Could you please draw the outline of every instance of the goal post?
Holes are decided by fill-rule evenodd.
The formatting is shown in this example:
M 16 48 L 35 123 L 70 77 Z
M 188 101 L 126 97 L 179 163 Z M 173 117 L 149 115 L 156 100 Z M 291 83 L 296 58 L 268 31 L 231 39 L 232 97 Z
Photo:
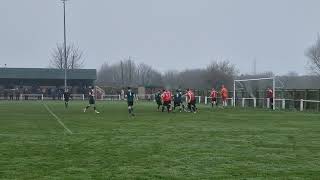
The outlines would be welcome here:
M 272 81 L 273 100 L 272 105 L 273 103 L 273 110 L 275 110 L 276 106 L 275 107 L 276 95 L 276 77 L 270 77 L 268 78 L 262 78 L 248 79 L 244 79 L 234 80 L 233 89 L 233 96 L 232 100 L 233 102 L 233 106 L 236 107 L 237 99 L 237 83 L 251 82 L 262 81 Z M 257 102 L 257 98 L 250 98 L 242 97 L 242 103 L 244 107 L 245 100 L 248 99 L 253 99 L 254 103 L 254 107 L 255 107 Z M 269 105 L 269 102 L 268 103 Z

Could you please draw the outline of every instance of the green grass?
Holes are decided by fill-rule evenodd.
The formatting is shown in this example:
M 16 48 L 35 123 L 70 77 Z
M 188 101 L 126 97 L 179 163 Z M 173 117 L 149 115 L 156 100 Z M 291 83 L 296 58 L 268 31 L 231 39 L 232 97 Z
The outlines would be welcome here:
M 183 113 L 165 113 L 155 112 L 155 104 L 138 102 L 135 107 L 137 117 L 133 118 L 128 116 L 126 103 L 98 102 L 98 107 L 102 114 L 94 114 L 91 109 L 86 113 L 81 112 L 87 102 L 71 102 L 69 110 L 65 110 L 62 102 L 45 102 L 49 107 L 74 134 L 69 134 L 45 108 L 42 102 L 7 102 L 1 101 L 0 109 L 0 179 L 167 179 L 286 179 L 318 179 L 320 175 L 320 114 L 314 113 L 286 112 L 274 112 L 261 110 L 243 109 L 212 109 L 201 105 L 199 114 Z

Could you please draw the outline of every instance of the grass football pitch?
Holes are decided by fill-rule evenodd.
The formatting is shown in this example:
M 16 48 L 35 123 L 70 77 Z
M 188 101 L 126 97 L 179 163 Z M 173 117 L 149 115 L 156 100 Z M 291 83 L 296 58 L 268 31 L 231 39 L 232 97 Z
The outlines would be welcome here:
M 135 105 L 136 118 L 128 116 L 126 102 L 97 102 L 99 114 L 94 114 L 91 108 L 86 113 L 82 111 L 87 102 L 70 102 L 69 109 L 65 110 L 63 102 L 14 102 L 0 101 L 0 179 L 169 179 L 314 179 L 318 179 L 320 175 L 320 113 L 284 112 L 274 112 L 267 110 L 239 109 L 212 109 L 208 106 L 199 106 L 198 114 L 186 113 L 157 113 L 155 103 L 139 102 Z

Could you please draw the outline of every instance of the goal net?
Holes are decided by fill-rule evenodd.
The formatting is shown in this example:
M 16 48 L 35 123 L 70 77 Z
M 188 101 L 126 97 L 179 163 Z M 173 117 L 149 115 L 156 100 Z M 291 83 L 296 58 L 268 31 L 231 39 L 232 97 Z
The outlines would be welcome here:
M 277 97 L 277 91 L 279 88 L 283 88 L 283 84 L 275 77 L 272 77 L 268 78 L 246 79 L 234 80 L 233 103 L 234 106 L 245 107 L 251 107 L 270 108 L 274 110 L 277 108 L 275 107 L 281 107 L 282 103 L 283 103 L 282 99 L 276 99 Z M 268 94 L 268 90 L 272 92 Z

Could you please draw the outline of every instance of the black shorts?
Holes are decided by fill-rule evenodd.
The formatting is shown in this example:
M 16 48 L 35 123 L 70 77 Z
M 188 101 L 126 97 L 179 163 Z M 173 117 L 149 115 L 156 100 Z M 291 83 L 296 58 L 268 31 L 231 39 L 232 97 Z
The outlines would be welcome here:
M 269 98 L 270 100 L 270 104 L 273 104 L 273 98 Z
M 177 106 L 181 106 L 182 102 L 180 101 L 176 101 L 175 103 L 174 101 L 174 106 L 177 107 Z
M 65 98 L 64 100 L 65 102 L 69 102 L 69 98 Z
M 95 104 L 95 100 L 92 98 L 89 99 L 89 104 L 91 105 Z
M 191 100 L 190 103 L 187 104 L 191 105 L 195 105 L 196 104 L 196 100 Z
M 131 101 L 126 102 L 128 103 L 128 106 L 133 106 L 135 104 L 133 103 L 135 102 Z
M 163 105 L 165 106 L 169 106 L 171 103 L 171 101 L 164 101 Z
M 217 98 L 212 98 L 212 102 L 216 102 L 217 100 Z
M 162 105 L 162 102 L 160 101 L 156 101 L 157 105 Z

